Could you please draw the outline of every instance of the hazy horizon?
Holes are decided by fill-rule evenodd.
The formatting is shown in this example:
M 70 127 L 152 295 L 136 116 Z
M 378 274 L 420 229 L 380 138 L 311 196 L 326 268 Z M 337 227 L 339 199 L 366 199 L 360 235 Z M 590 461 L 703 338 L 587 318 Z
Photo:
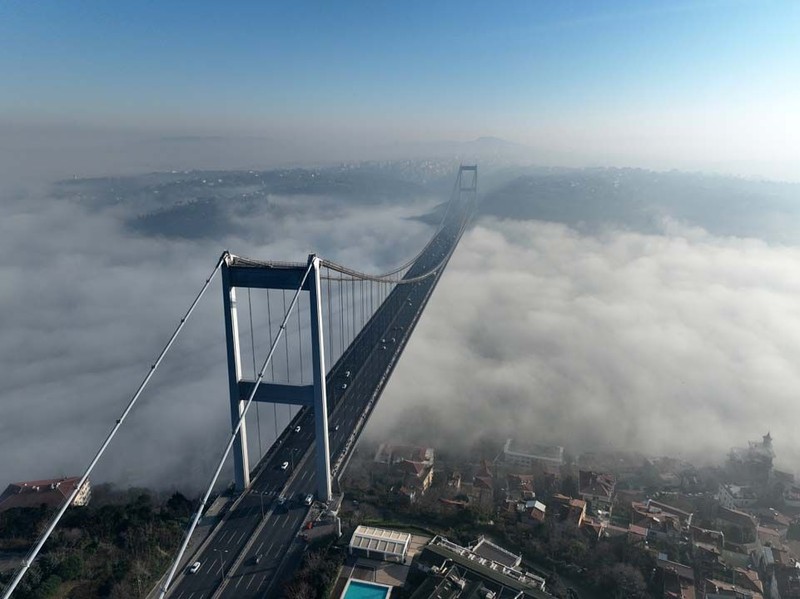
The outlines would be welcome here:
M 234 10 L 209 2 L 113 6 L 93 1 L 65 4 L 51 0 L 37 3 L 9 2 L 0 7 L 1 67 L 4 92 L 0 100 L 0 176 L 7 177 L 63 159 L 66 177 L 179 168 L 195 159 L 195 168 L 261 168 L 288 164 L 405 157 L 401 146 L 496 137 L 524 146 L 524 161 L 551 166 L 602 166 L 713 171 L 741 176 L 800 181 L 800 63 L 800 6 L 791 2 L 716 1 L 663 3 L 622 0 L 591 5 L 581 2 L 508 2 L 500 8 L 478 2 L 398 5 L 357 2 L 331 6 L 314 2 L 285 5 L 246 3 Z

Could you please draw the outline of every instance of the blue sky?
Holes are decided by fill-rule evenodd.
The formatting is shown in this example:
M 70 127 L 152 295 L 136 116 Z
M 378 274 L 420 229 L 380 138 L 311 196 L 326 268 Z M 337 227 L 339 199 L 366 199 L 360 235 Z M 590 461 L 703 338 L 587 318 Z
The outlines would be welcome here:
M 800 105 L 800 3 L 735 1 L 691 2 L 300 2 L 77 2 L 8 0 L 0 5 L 0 120 L 30 123 L 73 123 L 161 130 L 276 133 L 303 136 L 322 134 L 369 140 L 467 139 L 479 135 L 494 135 L 567 152 L 579 147 L 589 153 L 623 157 L 632 150 L 677 158 L 689 154 L 713 160 L 790 160 L 796 158 L 800 133 L 796 107 Z

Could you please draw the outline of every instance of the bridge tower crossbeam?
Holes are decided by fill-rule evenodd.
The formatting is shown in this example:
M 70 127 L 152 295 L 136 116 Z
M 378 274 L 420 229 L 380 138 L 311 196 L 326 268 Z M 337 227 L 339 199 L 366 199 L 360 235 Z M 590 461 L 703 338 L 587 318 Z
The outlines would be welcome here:
M 222 266 L 222 286 L 225 323 L 231 422 L 234 430 L 242 416 L 245 402 L 252 391 L 255 381 L 244 380 L 242 376 L 241 357 L 236 298 L 237 288 L 260 289 L 294 290 L 298 288 L 310 266 L 312 270 L 301 290 L 309 292 L 312 372 L 312 385 L 260 383 L 254 401 L 305 406 L 313 408 L 315 427 L 317 495 L 321 501 L 329 501 L 332 493 L 329 447 L 324 333 L 321 305 L 320 259 L 315 255 L 310 255 L 307 264 L 258 264 L 240 260 L 235 256 L 228 254 Z M 250 487 L 250 472 L 246 433 L 246 426 L 240 426 L 233 445 L 235 485 L 238 491 L 244 491 Z

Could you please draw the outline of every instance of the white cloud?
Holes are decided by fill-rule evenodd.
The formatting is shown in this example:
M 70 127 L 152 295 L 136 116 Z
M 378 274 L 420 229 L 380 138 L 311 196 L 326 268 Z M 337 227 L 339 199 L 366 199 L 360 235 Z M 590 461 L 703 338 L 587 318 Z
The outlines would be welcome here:
M 463 442 L 483 434 L 513 434 L 544 442 L 564 444 L 575 451 L 614 447 L 719 461 L 730 447 L 772 430 L 780 460 L 792 468 L 800 453 L 793 426 L 800 415 L 797 394 L 800 389 L 800 311 L 797 307 L 800 280 L 794 275 L 800 256 L 798 248 L 774 247 L 753 239 L 717 238 L 691 229 L 684 236 L 673 223 L 670 236 L 614 232 L 585 237 L 564 226 L 544 223 L 483 220 L 464 239 L 434 295 L 378 409 L 369 435 L 399 434 L 394 426 L 413 419 L 415 409 L 435 414 L 436 438 Z

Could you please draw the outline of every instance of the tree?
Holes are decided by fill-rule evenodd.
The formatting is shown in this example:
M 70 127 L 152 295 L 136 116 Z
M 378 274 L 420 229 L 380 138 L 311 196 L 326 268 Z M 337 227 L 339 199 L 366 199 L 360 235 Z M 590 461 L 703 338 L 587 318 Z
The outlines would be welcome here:
M 186 517 L 192 514 L 193 503 L 182 494 L 176 491 L 169 499 L 166 504 L 167 509 L 170 511 L 172 515 L 179 517 Z
M 607 573 L 605 585 L 607 589 L 615 599 L 636 599 L 648 597 L 647 588 L 645 581 L 641 573 L 634 567 L 624 563 L 616 563 Z

